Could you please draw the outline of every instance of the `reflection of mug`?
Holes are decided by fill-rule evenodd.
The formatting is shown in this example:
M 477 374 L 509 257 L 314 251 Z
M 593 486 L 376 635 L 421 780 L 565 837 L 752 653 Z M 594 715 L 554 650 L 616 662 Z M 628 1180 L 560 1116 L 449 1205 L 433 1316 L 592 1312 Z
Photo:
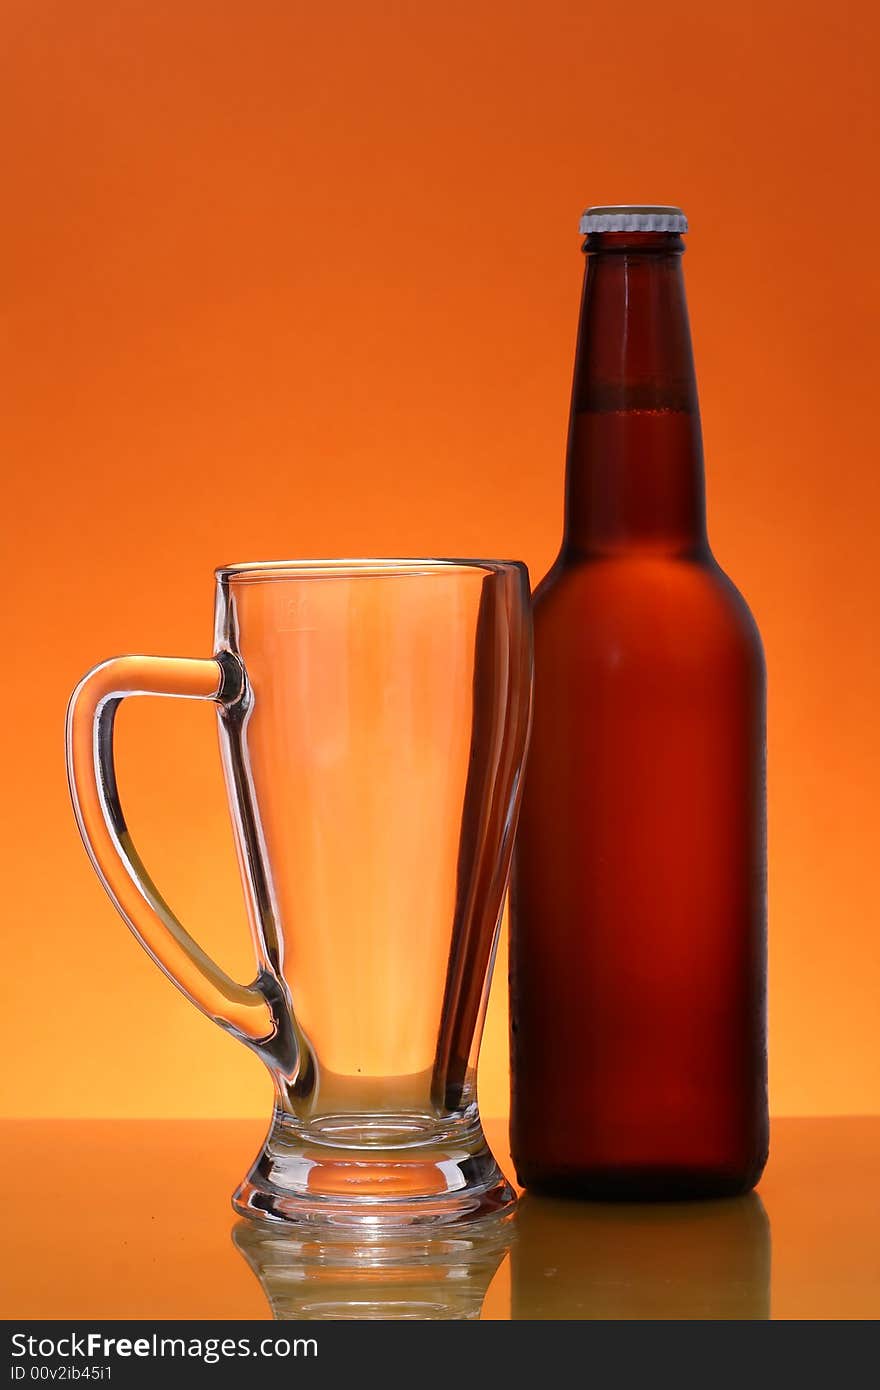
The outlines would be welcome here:
M 387 560 L 230 566 L 217 572 L 215 658 L 200 660 L 128 656 L 105 662 L 80 682 L 68 712 L 68 767 L 78 823 L 95 867 L 121 913 L 152 957 L 194 1003 L 262 1056 L 276 1083 L 275 1115 L 264 1149 L 234 1198 L 238 1210 L 288 1220 L 456 1221 L 499 1208 L 514 1199 L 484 1140 L 476 1103 L 475 1070 L 493 951 L 508 873 L 530 710 L 531 644 L 527 571 L 516 562 Z M 122 699 L 133 694 L 184 696 L 215 701 L 230 807 L 259 968 L 252 985 L 237 984 L 204 953 L 167 906 L 132 845 L 118 797 L 112 747 L 114 716 Z
M 291 1230 L 248 1221 L 237 1223 L 232 1240 L 258 1278 L 276 1320 L 447 1320 L 479 1320 L 488 1287 L 508 1248 L 514 1224 L 502 1214 L 450 1230 L 420 1234 L 411 1227 L 399 1233 L 358 1231 L 355 1241 L 333 1232 L 296 1234 Z
M 607 1205 L 536 1197 L 528 1194 L 520 1201 L 517 1224 L 518 1237 L 512 1252 L 512 1317 L 521 1319 L 750 1320 L 770 1318 L 770 1224 L 759 1197 L 753 1193 L 738 1198 L 696 1203 Z

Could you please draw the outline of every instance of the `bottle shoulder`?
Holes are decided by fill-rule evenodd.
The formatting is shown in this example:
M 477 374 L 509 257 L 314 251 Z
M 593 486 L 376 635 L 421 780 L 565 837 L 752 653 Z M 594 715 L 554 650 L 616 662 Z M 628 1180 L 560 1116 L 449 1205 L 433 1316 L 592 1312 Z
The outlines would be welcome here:
M 731 578 L 712 557 L 711 562 L 712 582 L 719 601 L 725 607 L 758 654 L 763 665 L 764 653 L 763 642 L 757 622 L 744 595 Z
M 713 647 L 738 649 L 751 664 L 764 668 L 764 653 L 759 630 L 745 598 L 709 552 L 696 556 L 596 556 L 570 563 L 560 557 L 534 592 L 534 618 L 537 645 L 570 639 L 579 646 L 636 645 L 642 648 L 690 647 L 706 651 Z

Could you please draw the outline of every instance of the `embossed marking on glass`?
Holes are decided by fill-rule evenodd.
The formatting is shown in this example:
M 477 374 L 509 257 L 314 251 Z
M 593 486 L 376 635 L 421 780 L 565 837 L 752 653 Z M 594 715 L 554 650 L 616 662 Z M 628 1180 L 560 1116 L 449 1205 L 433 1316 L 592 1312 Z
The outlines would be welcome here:
M 146 950 L 195 1005 L 253 1049 L 271 1070 L 276 1090 L 275 1114 L 264 1148 L 233 1199 L 239 1212 L 279 1220 L 386 1223 L 462 1221 L 506 1206 L 514 1199 L 483 1138 L 476 1101 L 476 1060 L 516 818 L 530 712 L 531 636 L 527 571 L 518 562 L 378 560 L 296 562 L 232 566 L 217 571 L 215 654 L 210 660 L 125 656 L 102 663 L 83 679 L 71 699 L 67 733 L 68 768 L 77 821 L 94 865 L 115 904 Z M 193 940 L 154 885 L 129 836 L 117 791 L 113 759 L 113 721 L 121 700 L 137 693 L 214 700 L 234 831 L 258 965 L 253 984 L 234 982 Z

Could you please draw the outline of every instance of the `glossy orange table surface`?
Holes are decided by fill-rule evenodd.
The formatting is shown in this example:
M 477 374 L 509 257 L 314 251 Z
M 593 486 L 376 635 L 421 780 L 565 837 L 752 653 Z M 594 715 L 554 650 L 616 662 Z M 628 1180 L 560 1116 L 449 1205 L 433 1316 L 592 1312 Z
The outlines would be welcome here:
M 241 1223 L 231 1210 L 228 1196 L 259 1146 L 263 1128 L 255 1121 L 5 1121 L 2 1125 L 3 1190 L 6 1194 L 0 1312 L 4 1318 L 204 1319 L 456 1317 L 547 1319 L 648 1318 L 875 1318 L 880 1316 L 880 1118 L 782 1119 L 774 1123 L 771 1161 L 758 1195 L 724 1202 L 653 1206 L 611 1206 L 524 1197 L 514 1223 L 472 1236 L 430 1242 L 420 1237 L 391 1248 L 293 1237 Z M 486 1129 L 499 1157 L 506 1161 L 505 1124 L 491 1121 Z

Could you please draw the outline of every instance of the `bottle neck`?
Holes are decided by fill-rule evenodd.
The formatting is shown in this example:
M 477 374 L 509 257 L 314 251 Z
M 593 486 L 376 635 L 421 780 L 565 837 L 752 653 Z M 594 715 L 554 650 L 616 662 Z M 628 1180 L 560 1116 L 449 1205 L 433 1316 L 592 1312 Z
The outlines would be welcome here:
M 681 258 L 684 247 L 680 236 L 667 233 L 605 233 L 590 235 L 579 326 L 567 456 L 564 557 L 575 559 L 587 554 L 700 553 L 707 549 L 701 428 Z

